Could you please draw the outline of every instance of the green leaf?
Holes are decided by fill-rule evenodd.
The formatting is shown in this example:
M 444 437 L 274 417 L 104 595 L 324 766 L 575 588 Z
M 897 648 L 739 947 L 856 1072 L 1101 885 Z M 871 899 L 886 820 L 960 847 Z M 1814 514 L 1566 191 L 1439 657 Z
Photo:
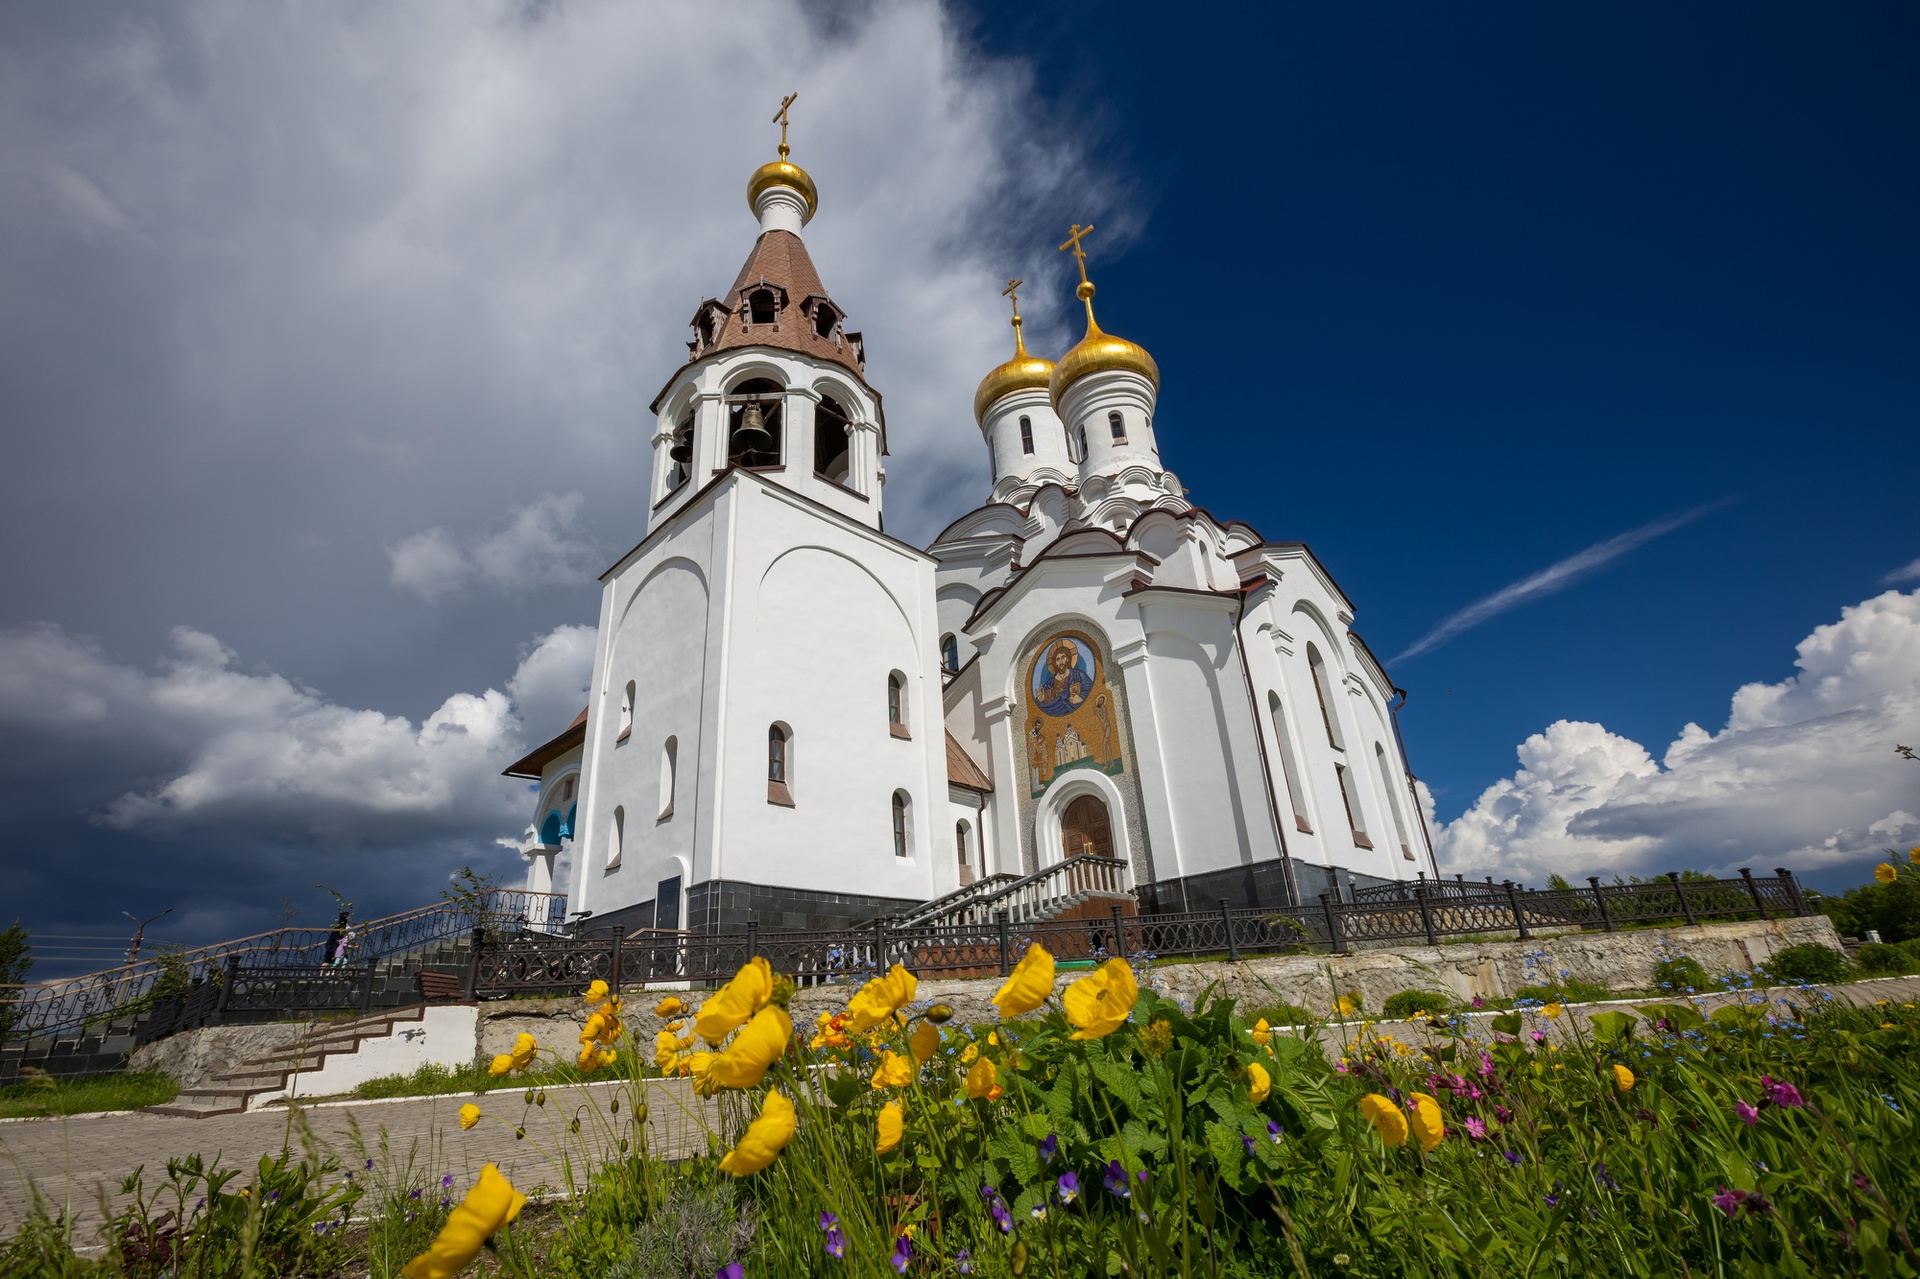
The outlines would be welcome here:
M 1593 1015 L 1589 1020 L 1589 1025 L 1597 1041 L 1604 1043 L 1613 1043 L 1629 1038 L 1637 1020 L 1630 1014 L 1620 1010 Z
M 1705 1020 L 1695 1007 L 1687 1004 L 1661 1003 L 1640 1006 L 1635 1009 L 1651 1023 L 1658 1021 L 1665 1022 L 1669 1029 L 1678 1032 L 1704 1027 Z
M 1508 1013 L 1495 1016 L 1491 1020 L 1491 1025 L 1494 1032 L 1511 1035 L 1518 1035 L 1521 1031 L 1524 1023 L 1522 1015 L 1518 1013 Z

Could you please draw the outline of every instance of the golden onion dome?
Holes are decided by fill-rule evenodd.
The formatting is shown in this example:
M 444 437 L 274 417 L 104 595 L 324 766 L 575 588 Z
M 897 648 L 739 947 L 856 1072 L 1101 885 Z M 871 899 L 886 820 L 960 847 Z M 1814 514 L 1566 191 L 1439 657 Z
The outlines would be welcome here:
M 1158 390 L 1160 377 L 1156 362 L 1144 348 L 1128 340 L 1102 331 L 1094 320 L 1089 306 L 1087 332 L 1083 338 L 1062 357 L 1053 371 L 1050 383 L 1050 396 L 1057 410 L 1066 389 L 1083 376 L 1098 371 L 1121 370 L 1134 372 L 1146 378 Z
M 1017 316 L 1015 320 L 1016 352 L 1014 356 L 991 371 L 980 382 L 975 397 L 974 406 L 977 423 L 983 423 L 986 411 L 997 401 L 1011 392 L 1022 389 L 1047 389 L 1056 368 L 1052 362 L 1029 354 L 1025 349 Z
M 747 190 L 749 208 L 758 216 L 757 201 L 761 193 L 774 186 L 787 186 L 800 193 L 806 204 L 806 219 L 810 220 L 817 211 L 817 192 L 813 181 L 806 171 L 785 159 L 785 149 L 783 145 L 781 159 L 763 165 L 751 176 Z

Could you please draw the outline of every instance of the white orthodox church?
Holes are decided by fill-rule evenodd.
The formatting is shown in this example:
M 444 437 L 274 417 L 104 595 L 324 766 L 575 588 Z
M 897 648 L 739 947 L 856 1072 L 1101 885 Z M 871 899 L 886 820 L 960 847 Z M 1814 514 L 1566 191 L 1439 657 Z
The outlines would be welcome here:
M 1015 300 L 1013 357 L 983 378 L 973 408 L 993 463 L 988 499 L 921 549 L 885 534 L 881 514 L 887 440 L 882 395 L 865 380 L 863 339 L 827 292 L 801 239 L 818 194 L 784 144 L 746 191 L 761 232 L 729 291 L 698 306 L 686 360 L 655 396 L 646 536 L 605 573 L 589 705 L 567 730 L 505 771 L 537 782 L 538 806 L 524 845 L 531 887 L 565 892 L 594 928 L 832 928 L 886 915 L 933 915 L 926 903 L 987 901 L 1074 858 L 1101 858 L 1102 881 L 1143 912 L 1284 904 L 1438 872 L 1392 714 L 1400 693 L 1351 625 L 1354 606 L 1305 544 L 1273 541 L 1195 506 L 1161 457 L 1156 426 L 1159 369 L 1145 349 L 1098 328 L 1077 226 L 1073 229 L 1087 333 L 1057 364 L 1026 352 Z

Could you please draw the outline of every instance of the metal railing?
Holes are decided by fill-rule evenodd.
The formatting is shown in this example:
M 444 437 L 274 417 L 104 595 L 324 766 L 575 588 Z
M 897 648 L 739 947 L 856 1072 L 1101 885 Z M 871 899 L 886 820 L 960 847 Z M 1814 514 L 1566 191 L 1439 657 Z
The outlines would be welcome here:
M 478 997 L 577 992 L 596 977 L 624 987 L 717 985 L 757 954 L 801 985 L 860 980 L 897 962 L 923 976 L 1003 976 L 1033 942 L 1043 945 L 1061 961 L 1127 957 L 1218 957 L 1237 960 L 1251 954 L 1327 951 L 1335 953 L 1394 943 L 1438 944 L 1444 939 L 1493 934 L 1529 939 L 1537 931 L 1597 929 L 1742 917 L 1769 918 L 1807 914 L 1805 903 L 1789 871 L 1770 876 L 1684 882 L 1676 875 L 1648 884 L 1602 885 L 1595 879 L 1588 890 L 1528 890 L 1509 884 L 1412 885 L 1406 897 L 1343 902 L 1323 894 L 1315 903 L 1268 909 L 1233 909 L 1224 899 L 1217 910 L 1137 916 L 1120 900 L 1095 919 L 1019 919 L 1003 906 L 992 919 L 901 925 L 883 918 L 853 930 L 802 932 L 745 931 L 715 934 L 648 930 L 605 938 L 529 937 L 476 943 L 469 992 Z M 1063 862 L 1053 900 L 1068 900 L 1082 890 L 1109 893 L 1116 880 Z M 1012 902 L 1018 907 L 1045 900 L 1044 894 Z
M 0 999 L 0 1045 L 69 1039 L 120 1028 L 151 1039 L 149 1022 L 184 1024 L 188 1013 L 208 1007 L 236 963 L 248 972 L 271 970 L 318 970 L 329 967 L 335 935 L 327 928 L 287 927 L 213 945 L 157 954 L 133 964 L 23 989 L 9 1000 Z M 566 926 L 565 895 L 497 889 L 472 902 L 446 901 L 355 924 L 349 959 L 356 973 L 370 963 L 394 962 L 433 944 L 470 934 L 476 927 L 496 931 L 554 933 Z
M 998 875 L 980 882 L 1004 881 L 979 894 L 952 894 L 893 922 L 906 927 L 971 925 L 990 920 L 1003 911 L 1016 922 L 1046 918 L 1078 900 L 1094 897 L 1132 897 L 1131 868 L 1119 859 L 1090 855 L 1076 855 L 1025 876 Z M 939 910 L 931 909 L 944 901 L 952 902 Z

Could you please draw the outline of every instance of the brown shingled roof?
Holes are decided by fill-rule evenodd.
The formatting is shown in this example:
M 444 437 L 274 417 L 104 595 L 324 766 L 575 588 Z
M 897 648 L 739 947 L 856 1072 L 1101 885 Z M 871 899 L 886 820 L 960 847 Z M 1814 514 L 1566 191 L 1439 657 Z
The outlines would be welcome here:
M 991 792 L 994 788 L 990 780 L 968 754 L 951 732 L 947 732 L 945 739 L 948 779 L 950 784 L 985 793 Z
M 584 707 L 566 730 L 503 770 L 503 776 L 539 779 L 546 765 L 556 758 L 584 742 L 585 728 L 589 708 Z
M 861 334 L 844 331 L 842 310 L 832 302 L 800 237 L 784 230 L 770 230 L 760 234 L 727 295 L 703 302 L 692 322 L 697 336 L 689 345 L 691 362 L 722 350 L 761 346 L 791 351 L 842 365 L 863 383 L 864 355 Z M 751 324 L 748 297 L 762 286 L 771 286 L 778 308 L 772 323 Z M 820 336 L 817 323 L 821 306 L 830 307 L 833 317 L 827 336 Z M 678 370 L 665 386 L 669 386 L 679 377 Z

